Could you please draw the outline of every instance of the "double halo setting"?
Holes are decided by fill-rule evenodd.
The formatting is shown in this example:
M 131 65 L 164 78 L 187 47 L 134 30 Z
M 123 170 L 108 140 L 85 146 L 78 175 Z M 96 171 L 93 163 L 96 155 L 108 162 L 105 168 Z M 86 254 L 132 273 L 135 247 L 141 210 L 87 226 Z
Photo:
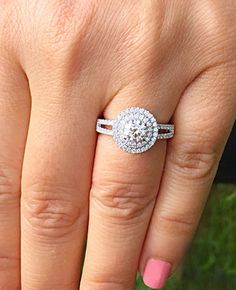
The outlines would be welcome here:
M 144 152 L 148 150 L 156 143 L 157 139 L 168 139 L 174 136 L 174 125 L 168 124 L 158 124 L 156 118 L 147 110 L 143 108 L 137 107 L 131 107 L 122 111 L 114 120 L 102 119 L 97 120 L 96 132 L 104 134 L 111 135 L 118 146 L 123 150 L 129 153 L 140 153 Z

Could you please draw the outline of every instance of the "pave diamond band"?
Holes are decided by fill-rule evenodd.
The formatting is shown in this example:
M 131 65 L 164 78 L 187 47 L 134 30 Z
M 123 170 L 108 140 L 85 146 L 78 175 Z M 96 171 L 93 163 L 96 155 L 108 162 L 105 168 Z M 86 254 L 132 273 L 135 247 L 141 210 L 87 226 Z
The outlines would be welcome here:
M 97 121 L 96 132 L 112 136 L 117 145 L 123 150 L 130 153 L 141 153 L 146 151 L 152 147 L 155 143 L 157 139 L 168 139 L 174 136 L 174 125 L 168 124 L 158 124 L 154 116 L 150 112 L 145 109 L 138 107 L 132 107 L 126 109 L 119 114 L 116 119 L 111 120 L 107 119 L 98 119 Z

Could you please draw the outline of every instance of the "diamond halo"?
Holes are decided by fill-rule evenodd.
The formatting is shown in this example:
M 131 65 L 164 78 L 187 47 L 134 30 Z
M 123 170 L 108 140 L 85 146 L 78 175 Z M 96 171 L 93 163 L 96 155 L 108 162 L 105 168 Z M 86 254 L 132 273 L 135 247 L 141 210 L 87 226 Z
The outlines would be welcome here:
M 133 107 L 126 109 L 119 114 L 115 120 L 113 126 L 113 137 L 117 145 L 123 150 L 130 153 L 141 153 L 146 151 L 152 147 L 155 143 L 158 136 L 158 125 L 156 120 L 154 116 L 148 111 L 142 108 L 136 107 Z

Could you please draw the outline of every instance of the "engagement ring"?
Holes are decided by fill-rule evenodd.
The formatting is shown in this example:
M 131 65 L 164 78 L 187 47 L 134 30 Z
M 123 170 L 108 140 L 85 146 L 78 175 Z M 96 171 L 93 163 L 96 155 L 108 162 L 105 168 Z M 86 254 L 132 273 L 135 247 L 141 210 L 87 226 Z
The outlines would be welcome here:
M 118 146 L 123 150 L 130 153 L 141 153 L 146 151 L 152 147 L 155 143 L 157 139 L 168 139 L 174 136 L 174 125 L 168 124 L 159 124 L 154 116 L 150 112 L 143 108 L 137 107 L 132 107 L 124 110 L 118 115 L 116 119 L 111 120 L 107 119 L 98 119 L 97 121 L 96 132 L 104 134 L 111 135 Z

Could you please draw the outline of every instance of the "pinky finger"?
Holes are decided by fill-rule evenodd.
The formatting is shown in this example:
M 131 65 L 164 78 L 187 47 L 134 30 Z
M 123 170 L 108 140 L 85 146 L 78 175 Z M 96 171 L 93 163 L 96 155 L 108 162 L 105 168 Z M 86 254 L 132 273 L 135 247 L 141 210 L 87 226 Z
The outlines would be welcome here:
M 234 96 L 236 89 L 234 80 L 226 77 L 225 71 L 229 69 L 223 66 L 207 72 L 200 76 L 187 90 L 183 96 L 177 108 L 174 118 L 174 122 L 176 126 L 176 134 L 169 144 L 167 154 L 166 164 L 157 202 L 153 215 L 141 258 L 140 264 L 140 268 L 145 284 L 153 288 L 162 288 L 169 276 L 180 262 L 193 236 L 196 229 L 208 195 L 209 190 L 215 175 L 222 152 L 235 118 L 236 110 L 236 101 Z

